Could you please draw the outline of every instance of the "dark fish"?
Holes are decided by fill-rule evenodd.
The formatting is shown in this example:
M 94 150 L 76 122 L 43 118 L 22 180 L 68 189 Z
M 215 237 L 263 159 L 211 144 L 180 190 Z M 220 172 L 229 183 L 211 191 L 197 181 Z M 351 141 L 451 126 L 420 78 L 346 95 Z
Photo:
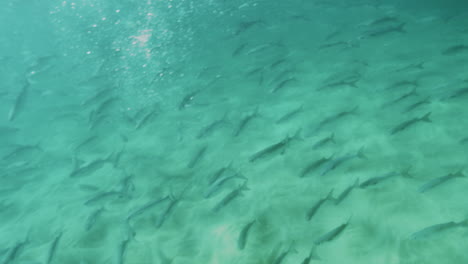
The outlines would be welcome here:
M 53 263 L 52 262 L 56 254 L 57 249 L 61 238 L 63 234 L 63 232 L 60 232 L 53 241 L 49 249 L 49 253 L 48 256 L 46 263 L 47 264 Z
M 452 221 L 444 223 L 432 225 L 422 229 L 410 235 L 409 239 L 414 240 L 420 240 L 430 238 L 431 236 L 444 231 L 458 227 L 467 227 L 468 225 L 468 220 L 465 220 L 460 222 L 456 222 Z
M 351 216 L 346 223 L 344 223 L 328 232 L 318 238 L 314 241 L 314 244 L 318 246 L 324 243 L 329 242 L 333 240 L 341 234 L 346 228 L 349 224 L 349 223 Z
M 85 100 L 81 103 L 82 106 L 86 106 L 98 103 L 100 101 L 101 101 L 107 97 L 109 97 L 112 92 L 115 89 L 110 88 L 106 88 L 99 91 L 94 95 Z
M 16 263 L 16 260 L 23 250 L 26 245 L 27 244 L 29 243 L 29 239 L 24 240 L 26 241 L 19 242 L 12 248 L 4 259 L 2 264 L 5 264 Z
M 372 26 L 381 26 L 383 24 L 394 23 L 399 22 L 399 19 L 396 17 L 390 16 L 387 16 L 374 20 L 367 25 Z
M 91 206 L 97 203 L 101 203 L 102 201 L 106 201 L 110 199 L 114 199 L 123 197 L 124 195 L 123 193 L 116 191 L 109 191 L 107 192 L 103 192 L 96 195 L 85 202 L 84 205 L 89 206 Z
M 82 148 L 98 139 L 98 136 L 93 135 L 87 138 L 76 146 L 74 149 L 75 152 L 77 152 Z
M 366 188 L 372 186 L 374 186 L 388 180 L 388 179 L 402 175 L 404 176 L 409 174 L 406 172 L 391 171 L 381 176 L 372 177 L 363 182 L 358 186 L 361 188 Z
M 359 178 L 357 178 L 354 183 L 354 184 L 350 186 L 343 190 L 343 192 L 338 195 L 338 196 L 335 200 L 335 205 L 337 205 L 343 201 L 351 192 L 353 189 L 358 187 L 359 185 Z
M 285 251 L 284 251 L 274 260 L 273 264 L 281 264 L 288 255 L 292 252 L 297 253 L 293 246 L 293 243 L 291 243 L 290 247 Z
M 468 141 L 468 137 L 466 137 L 462 138 L 459 142 L 461 144 L 466 144 Z
M 303 111 L 303 105 L 302 105 L 297 108 L 286 114 L 276 121 L 276 124 L 278 124 L 286 122 L 290 120 L 296 116 Z
M 136 123 L 135 129 L 137 129 L 137 130 L 141 128 L 151 121 L 157 114 L 158 110 L 157 109 L 153 109 L 144 116 L 141 120 Z
M 104 159 L 98 159 L 91 162 L 83 166 L 79 167 L 75 167 L 75 169 L 70 173 L 69 177 L 74 178 L 83 177 L 88 176 L 94 173 L 100 169 L 106 164 L 108 163 L 115 164 L 114 157 L 114 155 L 110 155 L 108 158 Z
M 157 199 L 146 204 L 138 209 L 134 210 L 127 218 L 127 222 L 128 222 L 132 219 L 142 214 L 152 208 L 170 199 L 170 196 L 165 196 L 165 197 L 158 199 Z
M 430 98 L 429 96 L 424 99 L 416 102 L 406 107 L 402 112 L 402 113 L 406 113 L 411 111 L 425 104 L 427 104 L 431 103 Z
M 387 106 L 393 105 L 398 103 L 412 96 L 416 96 L 419 94 L 416 91 L 416 87 L 414 87 L 411 91 L 401 95 L 401 96 L 391 101 L 384 105 L 384 107 Z
M 423 116 L 418 118 L 414 118 L 406 121 L 398 125 L 393 129 L 392 128 L 391 134 L 393 135 L 400 132 L 405 130 L 410 127 L 420 122 L 426 122 L 430 123 L 433 121 L 429 118 L 431 113 L 430 111 Z
M 306 218 L 307 221 L 310 221 L 312 218 L 318 211 L 325 202 L 333 199 L 333 189 L 331 189 L 327 196 L 319 200 L 307 211 Z
M 417 81 L 411 81 L 405 80 L 403 81 L 399 81 L 392 84 L 385 88 L 385 90 L 394 90 L 407 87 L 414 87 L 412 88 L 418 87 L 418 85 Z
M 89 217 L 87 218 L 85 226 L 85 230 L 88 231 L 93 227 L 100 217 L 103 212 L 104 212 L 104 208 L 99 208 L 91 213 Z
M 458 98 L 464 96 L 468 94 L 468 87 L 463 88 L 459 89 L 452 94 L 449 98 L 450 99 Z
M 196 96 L 202 91 L 200 90 L 195 90 L 195 91 L 186 95 L 179 104 L 178 107 L 179 110 L 182 110 L 190 106 L 195 97 Z
M 262 20 L 254 20 L 252 21 L 242 22 L 238 25 L 238 29 L 235 31 L 234 35 L 236 35 L 236 36 L 242 33 L 256 25 L 264 24 L 266 23 Z
M 352 154 L 347 154 L 342 156 L 335 159 L 331 159 L 330 161 L 325 164 L 323 171 L 322 170 L 321 176 L 323 176 L 334 170 L 346 162 L 352 160 L 356 158 L 363 159 L 367 159 L 367 158 L 363 152 L 363 148 L 360 148 L 356 153 Z
M 217 193 L 222 189 L 223 185 L 227 183 L 229 181 L 235 179 L 242 179 L 246 180 L 247 178 L 244 176 L 238 173 L 235 174 L 224 178 L 218 181 L 209 188 L 207 192 L 204 196 L 207 199 L 211 197 Z
M 338 41 L 336 42 L 328 43 L 320 45 L 318 48 L 319 49 L 326 49 L 336 47 L 342 46 L 349 47 L 351 43 L 343 41 Z
M 237 197 L 241 196 L 243 191 L 249 190 L 249 188 L 247 186 L 247 181 L 245 181 L 243 185 L 241 185 L 235 189 L 233 190 L 228 194 L 219 202 L 216 205 L 213 209 L 214 212 L 219 212 L 219 211 L 230 203 Z
M 316 250 L 317 246 L 315 245 L 314 245 L 309 253 L 309 255 L 300 263 L 303 264 L 311 264 L 309 263 L 313 260 L 321 260 L 321 258 L 317 255 Z
M 455 173 L 451 173 L 447 175 L 435 178 L 427 182 L 421 186 L 418 190 L 421 193 L 425 192 L 434 188 L 448 181 L 453 179 L 458 178 L 466 177 L 461 170 Z
M 102 102 L 96 109 L 94 113 L 95 117 L 98 117 L 104 115 L 105 113 L 112 112 L 111 110 L 120 99 L 121 98 L 116 97 L 112 97 Z
M 172 213 L 181 200 L 182 199 L 182 195 L 178 196 L 180 197 L 174 197 L 172 196 L 170 197 L 171 201 L 161 215 L 160 215 L 155 223 L 156 228 L 160 228 L 166 221 Z
M 444 55 L 455 55 L 464 52 L 468 51 L 468 45 L 455 45 L 446 49 L 441 53 Z
M 421 62 L 417 63 L 414 63 L 398 69 L 394 71 L 397 72 L 404 72 L 416 69 L 419 70 L 423 70 L 425 62 Z
M 239 250 L 243 250 L 245 247 L 246 246 L 249 234 L 250 231 L 252 227 L 256 222 L 256 220 L 253 220 L 245 225 L 242 229 L 239 235 L 238 241 L 237 245 Z
M 280 58 L 282 59 L 279 59 L 271 64 L 270 67 L 271 69 L 275 69 L 276 68 L 282 64 L 286 63 L 287 61 L 288 60 L 284 58 Z
M 238 47 L 236 48 L 232 54 L 233 57 L 240 55 L 245 49 L 247 45 L 247 43 L 244 43 L 242 44 Z
M 22 159 L 29 161 L 34 157 L 38 155 L 38 154 L 44 150 L 40 147 L 40 143 L 38 143 L 34 145 L 19 145 L 14 149 L 10 152 L 4 156 L 2 158 L 3 161 L 11 162 L 16 161 Z
M 8 121 L 12 121 L 17 117 L 19 113 L 23 111 L 25 106 L 24 106 L 28 96 L 29 92 L 30 83 L 28 82 L 24 84 L 20 92 L 17 96 L 14 103 L 11 108 L 8 115 Z
M 322 158 L 313 162 L 303 169 L 300 175 L 301 179 L 302 178 L 306 176 L 312 171 L 319 168 L 320 167 L 328 162 L 332 159 L 333 155 L 327 158 Z
M 191 169 L 191 168 L 195 167 L 204 156 L 206 152 L 207 148 L 207 146 L 204 146 L 199 149 L 196 154 L 191 160 L 188 164 L 187 167 Z
M 223 125 L 227 123 L 226 116 L 227 118 L 227 113 L 225 113 L 223 117 L 221 119 L 217 120 L 216 120 L 209 125 L 201 129 L 197 136 L 198 139 L 211 135 L 212 133 Z
M 262 72 L 264 68 L 263 67 L 260 67 L 256 68 L 246 73 L 247 77 L 251 77 L 258 74 L 262 73 Z
M 404 27 L 406 23 L 403 22 L 398 25 L 393 26 L 390 26 L 372 31 L 367 32 L 366 35 L 369 37 L 378 37 L 386 35 L 390 33 L 405 33 Z
M 334 88 L 339 87 L 349 86 L 350 87 L 357 88 L 357 84 L 356 83 L 360 80 L 360 76 L 358 75 L 351 75 L 353 76 L 349 76 L 341 80 L 335 81 L 330 82 L 322 86 L 317 89 L 318 91 L 326 89 Z
M 312 149 L 315 150 L 320 148 L 324 146 L 329 143 L 335 143 L 336 145 L 336 141 L 334 139 L 334 133 L 331 134 L 331 135 L 320 140 L 312 146 Z
M 228 170 L 232 170 L 232 163 L 231 161 L 228 165 L 221 168 L 216 171 L 210 179 L 209 181 L 209 185 L 211 185 L 218 181 L 218 179 L 222 177 Z
M 124 262 L 124 260 L 130 239 L 128 238 L 124 240 L 120 243 L 118 250 L 117 260 L 117 264 L 123 264 Z
M 284 88 L 292 83 L 297 82 L 297 79 L 293 77 L 282 81 L 275 86 L 271 91 L 271 93 L 275 93 Z
M 298 131 L 295 136 L 292 137 L 288 135 L 284 139 L 279 142 L 265 148 L 259 151 L 252 155 L 249 159 L 250 162 L 254 162 L 261 159 L 268 157 L 279 152 L 283 154 L 286 148 L 290 143 L 293 139 L 297 139 L 300 131 Z
M 255 110 L 253 113 L 252 113 L 244 117 L 237 128 L 234 133 L 234 137 L 236 137 L 240 135 L 240 134 L 247 126 L 253 119 L 259 116 L 259 111 L 257 106 Z

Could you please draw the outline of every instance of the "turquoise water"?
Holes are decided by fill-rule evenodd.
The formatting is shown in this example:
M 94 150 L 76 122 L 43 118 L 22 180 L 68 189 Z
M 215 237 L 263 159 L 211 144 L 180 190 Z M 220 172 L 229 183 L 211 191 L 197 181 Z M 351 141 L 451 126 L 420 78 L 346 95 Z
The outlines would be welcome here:
M 468 156 L 468 122 L 465 117 L 468 95 L 468 8 L 463 1 L 388 1 L 357 0 L 229 1 L 82 0 L 56 2 L 5 0 L 0 11 L 0 221 L 0 263 L 50 264 L 239 263 L 253 264 L 322 263 L 468 263 L 468 221 L 466 164 Z

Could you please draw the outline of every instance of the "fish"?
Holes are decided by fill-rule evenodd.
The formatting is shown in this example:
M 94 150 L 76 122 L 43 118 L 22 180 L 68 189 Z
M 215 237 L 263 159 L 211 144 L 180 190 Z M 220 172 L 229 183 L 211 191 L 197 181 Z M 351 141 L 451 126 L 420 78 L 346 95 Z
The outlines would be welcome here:
M 209 184 L 210 185 L 211 185 L 218 181 L 219 178 L 225 174 L 228 170 L 232 170 L 232 163 L 231 161 L 228 165 L 223 167 L 219 169 L 214 173 L 212 177 L 210 177 Z
M 97 203 L 99 203 L 108 199 L 112 199 L 124 197 L 124 194 L 118 191 L 106 191 L 108 192 L 104 192 L 100 193 L 89 199 L 84 203 L 84 205 L 89 206 L 91 206 Z
M 374 186 L 388 180 L 388 179 L 399 176 L 407 177 L 411 177 L 409 173 L 409 171 L 410 167 L 400 172 L 398 171 L 391 171 L 381 176 L 372 177 L 363 182 L 359 185 L 359 188 L 363 189 L 366 188 L 373 186 Z
M 10 250 L 4 259 L 2 264 L 5 264 L 16 263 L 16 260 L 21 253 L 25 247 L 29 242 L 29 241 L 28 237 L 27 239 L 21 242 L 17 242 L 14 247 Z
M 426 69 L 424 67 L 425 62 L 418 62 L 420 63 L 415 63 L 405 66 L 401 68 L 396 69 L 395 72 L 404 72 L 416 69 L 418 70 L 422 70 Z
M 319 50 L 342 46 L 349 47 L 350 43 L 346 41 L 337 41 L 335 42 L 323 44 L 318 47 Z
M 98 103 L 100 101 L 101 101 L 107 97 L 109 97 L 112 92 L 115 89 L 111 88 L 104 88 L 106 89 L 102 89 L 92 96 L 88 98 L 81 103 L 82 106 L 87 106 Z
M 243 43 L 238 47 L 236 48 L 232 54 L 233 57 L 240 55 L 245 49 L 247 47 L 247 43 Z
M 74 152 L 77 152 L 82 148 L 98 139 L 98 136 L 94 135 L 88 137 L 76 146 L 74 148 Z
M 170 202 L 166 208 L 161 215 L 161 217 L 160 215 L 155 223 L 155 227 L 157 228 L 161 228 L 163 224 L 164 224 L 171 214 L 176 207 L 179 203 L 181 201 L 182 195 L 178 196 L 180 197 L 175 197 L 171 195 L 170 200 Z
M 123 264 L 124 262 L 124 260 L 130 239 L 128 238 L 127 238 L 122 241 L 121 242 L 119 245 L 117 259 L 117 264 Z
M 306 218 L 307 221 L 310 221 L 312 218 L 318 211 L 321 207 L 326 201 L 333 200 L 333 193 L 334 189 L 331 189 L 327 195 L 327 196 L 319 200 L 307 211 Z
M 359 187 L 359 178 L 357 178 L 353 184 L 349 186 L 341 192 L 335 200 L 335 205 L 337 205 L 343 201 L 351 192 L 354 189 L 358 187 Z
M 393 83 L 385 88 L 384 90 L 394 90 L 403 88 L 407 87 L 411 87 L 415 88 L 419 86 L 418 82 L 416 81 L 402 80 L 404 81 L 400 81 Z
M 331 142 L 332 143 L 336 144 L 336 141 L 334 139 L 334 133 L 331 134 L 331 135 L 320 140 L 311 147 L 313 148 L 311 149 L 316 150 Z
M 468 51 L 468 45 L 464 45 L 462 44 L 460 45 L 455 45 L 448 48 L 443 51 L 442 50 L 442 55 L 455 55 L 464 52 Z
M 287 113 L 280 118 L 276 121 L 276 124 L 279 124 L 284 123 L 292 119 L 297 116 L 297 115 L 303 111 L 304 105 L 302 104 L 297 108 L 293 110 L 292 111 Z
M 317 255 L 316 250 L 317 246 L 315 244 L 310 251 L 308 256 L 300 263 L 303 264 L 311 264 L 309 263 L 313 260 L 321 260 L 321 258 Z
M 127 222 L 142 214 L 152 208 L 170 199 L 170 196 L 165 196 L 165 197 L 153 200 L 153 201 L 147 203 L 139 208 L 135 210 L 127 216 Z
M 348 226 L 351 219 L 351 217 L 350 216 L 346 223 L 344 223 L 328 232 L 321 236 L 317 238 L 314 242 L 314 243 L 316 246 L 332 241 L 342 233 Z
M 459 140 L 460 145 L 461 144 L 465 144 L 468 143 L 468 137 L 465 137 Z
M 14 103 L 11 108 L 8 115 L 8 121 L 14 121 L 17 117 L 24 109 L 27 98 L 29 93 L 30 83 L 28 80 L 22 87 L 21 91 L 19 93 L 16 97 Z
M 323 176 L 327 174 L 331 171 L 337 168 L 344 163 L 348 161 L 352 160 L 356 158 L 363 159 L 367 159 L 363 151 L 364 149 L 362 146 L 356 153 L 352 154 L 347 154 L 342 156 L 335 159 L 332 159 L 326 163 L 323 170 L 321 174 L 321 176 Z
M 464 220 L 460 222 L 449 221 L 451 222 L 442 223 L 429 226 L 411 234 L 409 237 L 410 240 L 420 240 L 429 238 L 434 235 L 441 232 L 458 227 L 467 227 L 468 225 L 468 220 Z
M 195 167 L 204 156 L 206 152 L 207 148 L 207 146 L 203 146 L 198 150 L 196 154 L 190 161 L 187 166 L 190 169 Z
M 372 26 L 382 26 L 380 25 L 385 24 L 399 22 L 399 19 L 397 17 L 391 16 L 385 16 L 374 20 L 367 25 Z
M 245 247 L 247 243 L 248 237 L 251 229 L 256 222 L 256 220 L 252 220 L 243 227 L 239 235 L 237 243 L 237 246 L 239 250 L 243 250 Z
M 51 244 L 48 255 L 46 263 L 47 264 L 53 263 L 52 262 L 56 254 L 57 249 L 61 238 L 63 234 L 63 232 L 60 232 L 55 238 Z
M 197 136 L 197 139 L 200 139 L 207 136 L 211 135 L 215 130 L 219 128 L 223 125 L 227 123 L 228 123 L 226 119 L 227 115 L 227 111 L 222 118 L 218 120 L 216 120 L 209 125 L 201 129 Z
M 282 64 L 286 63 L 287 61 L 287 59 L 286 58 L 283 58 L 279 59 L 271 64 L 270 67 L 272 69 L 274 69 L 278 67 Z
M 461 88 L 454 92 L 448 99 L 453 99 L 458 98 L 464 96 L 468 94 L 468 87 L 463 87 L 465 88 Z
M 292 83 L 297 82 L 297 79 L 293 77 L 282 81 L 275 86 L 270 92 L 273 93 L 275 93 L 284 88 Z
M 149 112 L 140 120 L 136 123 L 135 129 L 137 130 L 141 128 L 147 124 L 153 118 L 157 115 L 158 109 L 155 108 Z
M 339 120 L 351 115 L 357 114 L 358 106 L 356 106 L 350 110 L 343 111 L 328 117 L 322 120 L 317 126 L 314 132 L 317 132 L 324 128 L 327 125 L 331 123 L 337 122 Z
M 19 145 L 9 153 L 2 157 L 2 160 L 5 161 L 12 162 L 16 160 L 23 159 L 29 161 L 30 161 L 33 156 L 35 156 L 41 152 L 45 152 L 44 151 L 40 145 L 40 143 L 38 143 L 34 145 Z
M 395 127 L 395 128 L 391 130 L 391 135 L 393 135 L 403 131 L 411 127 L 420 122 L 425 122 L 430 123 L 433 121 L 429 118 L 431 113 L 432 112 L 429 112 L 424 115 L 424 116 L 416 118 L 411 119 L 403 122 Z
M 293 246 L 294 242 L 293 241 L 287 250 L 282 252 L 273 262 L 273 264 L 281 264 L 288 255 L 292 252 L 297 253 L 297 249 L 296 251 Z
M 459 171 L 454 173 L 450 173 L 444 176 L 438 177 L 431 180 L 420 186 L 420 189 L 419 187 L 418 192 L 423 193 L 428 191 L 436 187 L 445 183 L 450 180 L 457 178 L 462 178 L 466 177 L 461 170 Z
M 192 102 L 195 98 L 201 91 L 202 90 L 196 90 L 184 96 L 180 103 L 179 102 L 178 109 L 179 111 L 184 109 L 190 106 L 191 106 Z
M 426 97 L 426 98 L 416 102 L 406 107 L 402 112 L 402 113 L 406 113 L 411 111 L 425 104 L 429 104 L 431 103 L 430 98 L 430 96 Z
M 88 231 L 93 227 L 104 211 L 104 208 L 102 207 L 92 212 L 88 218 L 87 218 L 85 226 L 85 230 Z
M 419 94 L 416 91 L 416 87 L 414 87 L 411 91 L 401 95 L 401 96 L 385 104 L 384 107 L 385 107 L 396 104 L 412 96 L 416 96 Z
M 213 212 L 217 213 L 218 212 L 223 208 L 233 201 L 236 198 L 242 195 L 243 191 L 251 190 L 247 187 L 247 181 L 245 181 L 244 184 L 240 185 L 229 193 L 219 202 L 213 208 Z
M 250 156 L 249 161 L 250 162 L 254 162 L 268 157 L 278 152 L 284 153 L 285 150 L 290 143 L 293 139 L 297 139 L 299 134 L 300 130 L 296 133 L 296 135 L 292 137 L 288 135 L 284 139 L 279 142 L 269 146 L 257 152 Z
M 87 164 L 80 167 L 75 166 L 75 167 L 71 173 L 70 173 L 69 177 L 74 178 L 76 178 L 88 176 L 94 173 L 103 167 L 105 164 L 110 163 L 115 167 L 116 165 L 116 157 L 113 153 L 106 158 L 104 159 L 97 159 Z
M 257 117 L 259 117 L 259 111 L 257 106 L 255 110 L 253 113 L 249 114 L 243 118 L 234 132 L 234 137 L 236 137 L 240 135 L 243 130 L 244 132 L 244 130 L 251 121 Z
M 220 191 L 224 184 L 231 180 L 236 179 L 242 179 L 246 180 L 247 178 L 244 176 L 238 173 L 235 174 L 224 178 L 218 181 L 208 189 L 207 193 L 204 195 L 205 199 L 207 199 L 211 197 Z
M 303 169 L 299 177 L 302 178 L 306 177 L 310 172 L 316 169 L 317 169 L 328 162 L 332 159 L 333 155 L 329 156 L 331 157 L 326 158 L 324 157 L 315 161 L 311 163 Z
M 263 20 L 254 20 L 252 21 L 248 21 L 239 23 L 238 28 L 235 32 L 234 35 L 236 36 L 246 31 L 256 25 L 266 24 L 265 23 Z
M 403 22 L 398 25 L 393 25 L 379 29 L 371 31 L 366 32 L 366 36 L 371 37 L 379 37 L 392 33 L 405 33 L 404 27 L 406 24 L 407 23 Z
M 319 91 L 326 89 L 334 88 L 339 87 L 343 87 L 347 86 L 349 87 L 356 88 L 358 87 L 356 83 L 360 80 L 360 76 L 358 75 L 351 75 L 341 80 L 333 81 L 326 84 L 322 86 L 317 89 Z

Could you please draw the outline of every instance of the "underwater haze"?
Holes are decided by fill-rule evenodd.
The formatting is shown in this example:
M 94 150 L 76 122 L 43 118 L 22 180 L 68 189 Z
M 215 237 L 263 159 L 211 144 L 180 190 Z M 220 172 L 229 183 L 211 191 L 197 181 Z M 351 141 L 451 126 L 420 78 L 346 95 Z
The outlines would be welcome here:
M 468 117 L 468 5 L 467 1 L 349 0 L 101 0 L 40 1 L 3 0 L 0 7 L 0 264 L 364 264 L 413 264 L 468 263 Z

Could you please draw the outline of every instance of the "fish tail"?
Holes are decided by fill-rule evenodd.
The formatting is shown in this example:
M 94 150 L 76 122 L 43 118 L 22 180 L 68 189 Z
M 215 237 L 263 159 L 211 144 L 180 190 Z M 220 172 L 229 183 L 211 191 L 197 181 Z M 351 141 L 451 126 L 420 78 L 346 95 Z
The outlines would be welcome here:
M 368 158 L 364 153 L 364 146 L 363 146 L 358 150 L 357 154 L 356 154 L 358 158 L 363 159 L 368 159 Z
M 317 250 L 317 245 L 313 245 L 313 246 L 310 251 L 309 254 L 309 259 L 314 260 L 321 260 L 321 257 L 318 255 Z
M 408 166 L 408 167 L 400 172 L 403 177 L 408 178 L 413 178 L 413 177 L 410 173 L 410 171 L 412 167 L 413 166 Z
M 423 117 L 420 118 L 421 122 L 422 121 L 431 123 L 432 121 L 430 118 L 431 112 L 426 113 Z
M 397 31 L 402 33 L 406 33 L 406 30 L 404 28 L 406 24 L 405 22 L 401 23 L 396 29 Z
M 329 200 L 334 200 L 335 198 L 333 196 L 334 189 L 331 189 L 327 195 L 328 196 L 324 199 Z

